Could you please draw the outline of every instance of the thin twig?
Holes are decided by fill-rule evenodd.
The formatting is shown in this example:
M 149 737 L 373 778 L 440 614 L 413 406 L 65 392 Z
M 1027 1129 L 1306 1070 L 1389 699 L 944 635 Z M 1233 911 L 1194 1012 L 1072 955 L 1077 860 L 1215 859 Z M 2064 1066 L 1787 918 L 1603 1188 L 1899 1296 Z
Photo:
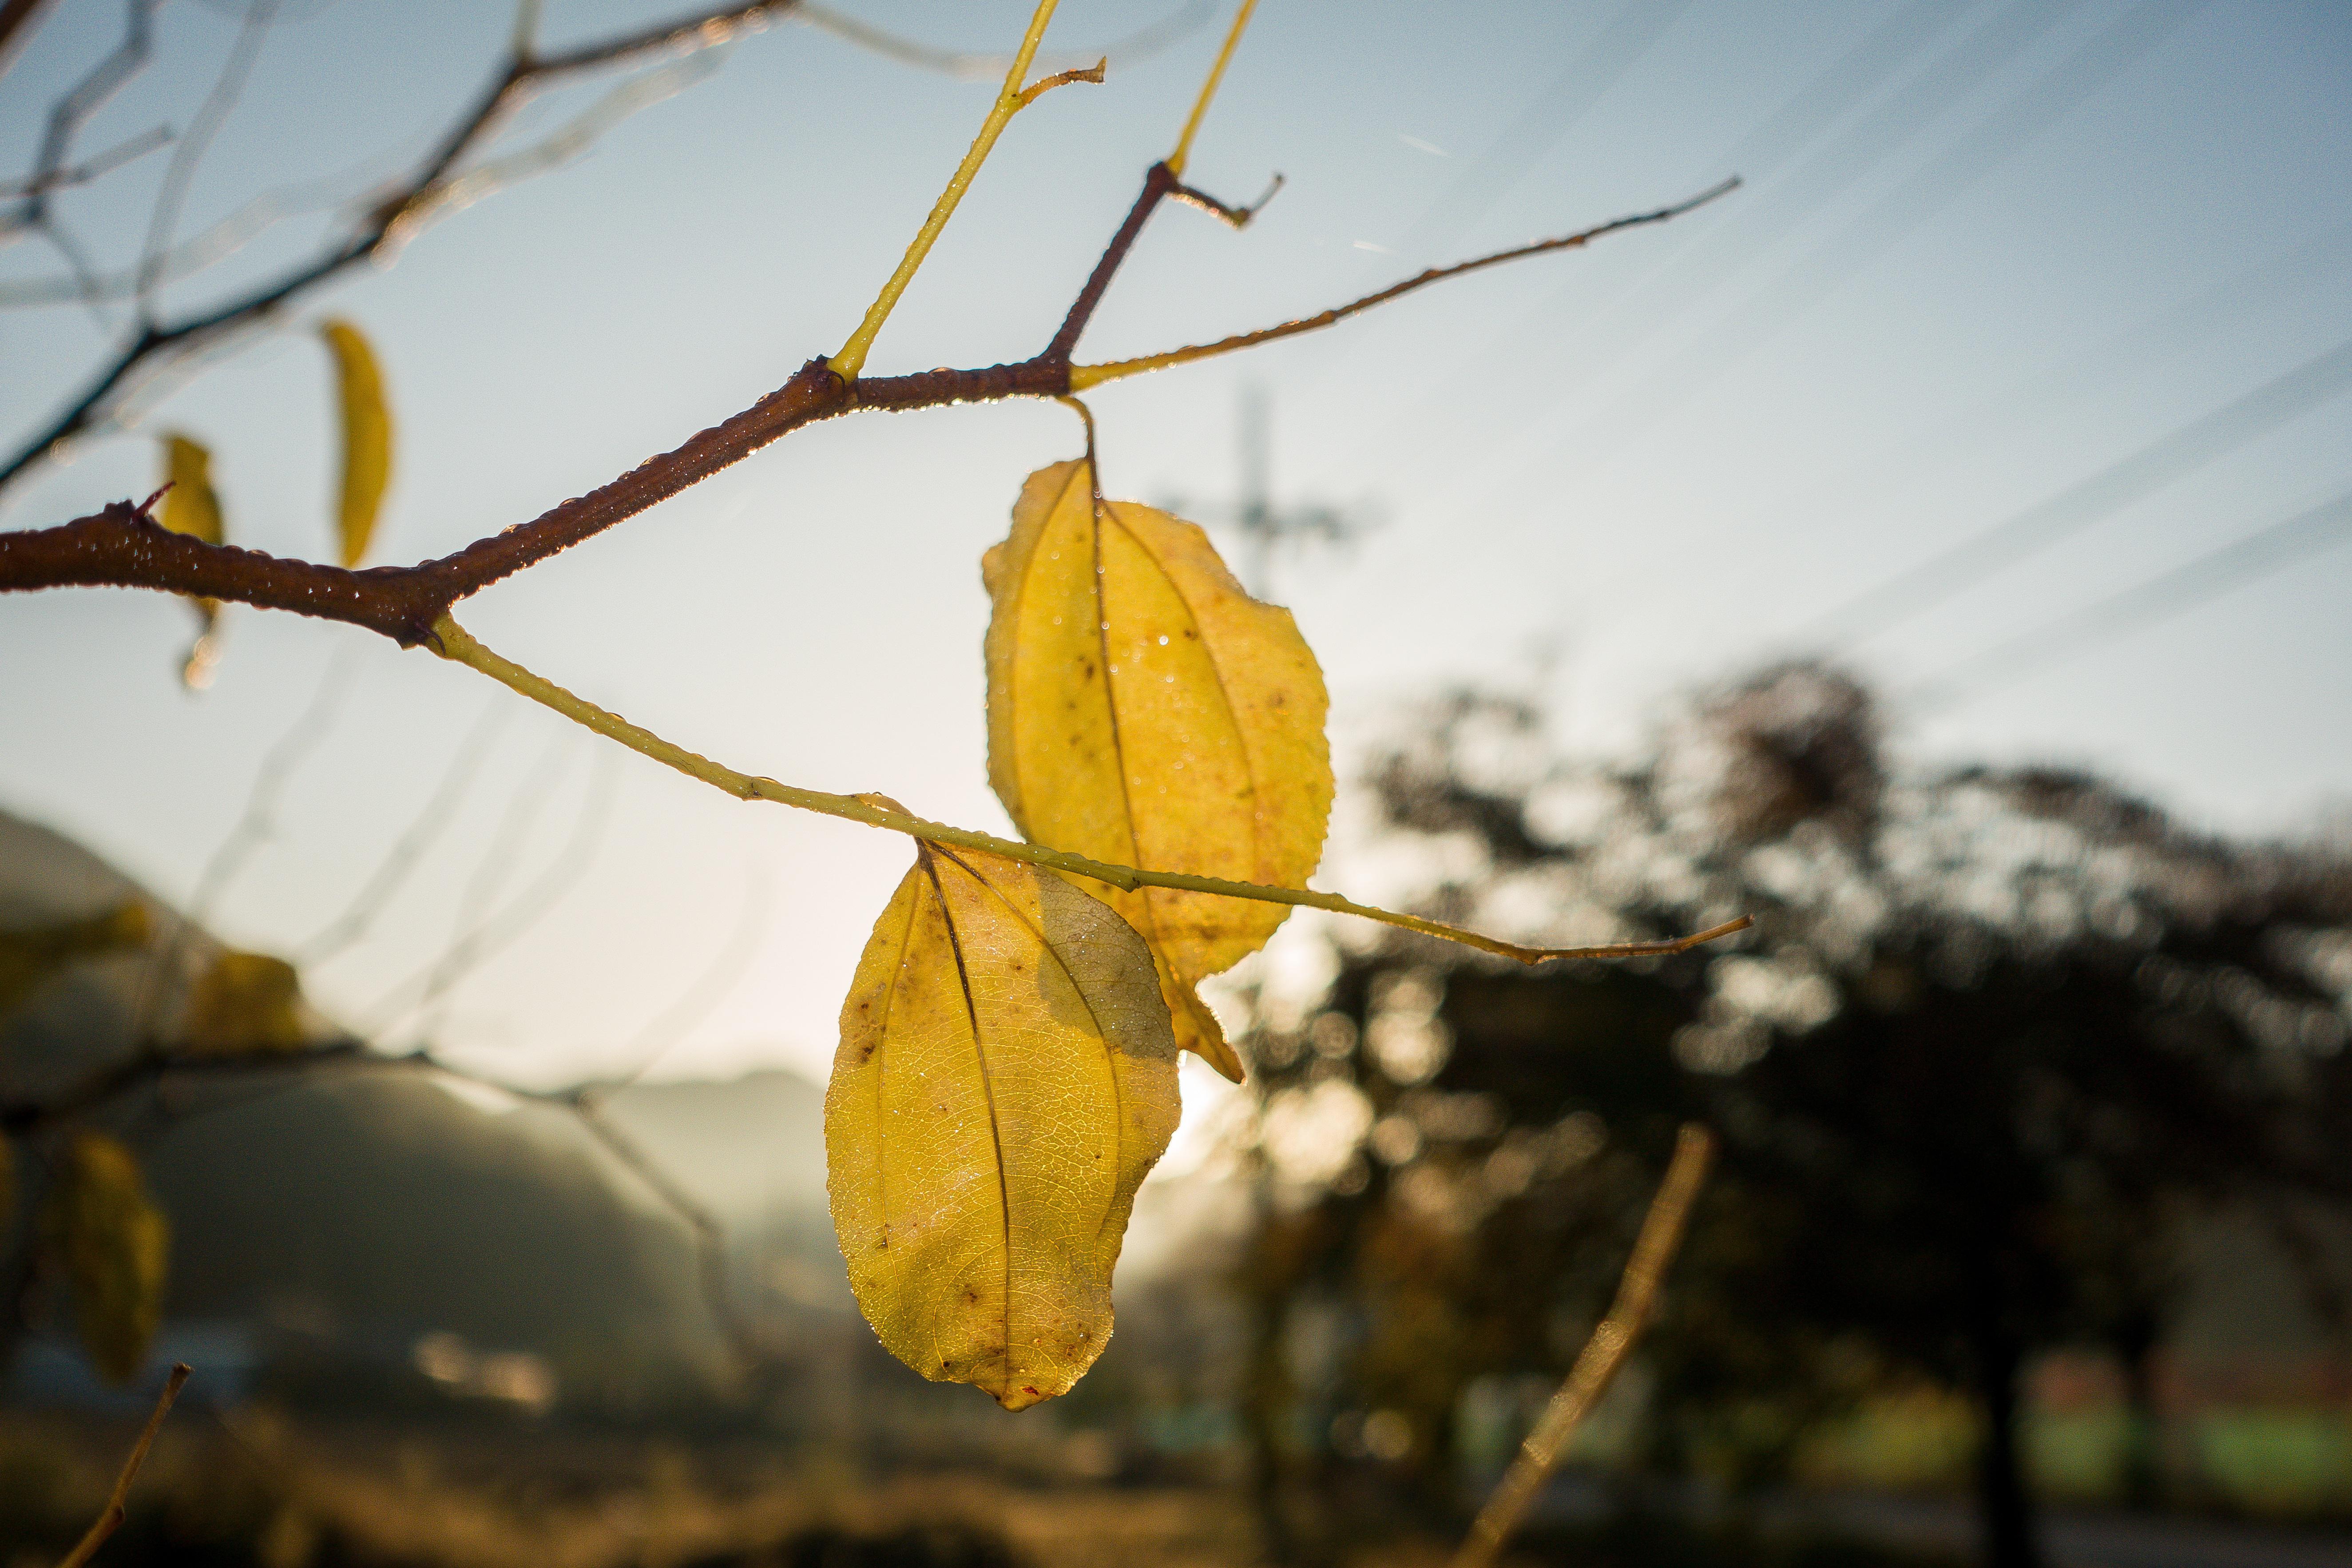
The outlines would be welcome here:
M 156 1021 L 155 1016 L 190 936 L 207 923 L 219 900 L 257 848 L 269 839 L 281 795 L 298 768 L 327 734 L 358 667 L 357 646 L 340 647 L 310 701 L 258 763 L 238 820 L 206 861 L 184 911 L 173 920 L 172 931 L 149 964 L 134 1020 L 134 1038 L 149 1039 Z
M 294 951 L 296 967 L 307 969 L 334 958 L 365 937 L 375 919 L 396 894 L 455 815 L 476 773 L 514 710 L 495 695 L 451 761 L 424 807 L 404 829 L 343 913 Z
M 621 1058 L 635 1064 L 619 1077 L 581 1090 L 583 1103 L 599 1104 L 638 1081 L 671 1052 L 740 983 L 766 932 L 771 889 L 763 868 L 748 875 L 743 902 L 732 936 L 712 963 L 678 997 L 646 1023 L 621 1051 Z
M 1129 889 L 1148 886 L 1315 909 L 1355 916 L 1457 942 L 1529 964 L 1559 959 L 1619 959 L 1676 954 L 1748 928 L 1753 921 L 1746 915 L 1702 931 L 1670 940 L 1557 949 L 1525 946 L 1409 914 L 1362 905 L 1334 894 L 1111 864 L 1046 847 L 1005 839 L 918 817 L 881 795 L 845 795 L 811 790 L 739 772 L 677 745 L 500 657 L 446 616 L 434 628 L 436 651 L 447 659 L 469 666 L 574 721 L 671 768 L 745 800 L 761 799 L 897 832 L 926 842 L 977 850 Z
M 137 292 L 140 318 L 152 332 L 153 297 L 163 261 L 199 163 L 240 96 L 277 11 L 278 0 L 252 0 L 228 58 L 185 135 L 181 138 L 156 196 L 140 265 Z
M 186 1363 L 173 1365 L 152 1411 L 119 1474 L 107 1506 L 69 1554 L 60 1563 L 58 1568 L 82 1568 L 125 1521 L 128 1493 L 168 1414 L 193 1370 Z
M 1594 239 L 1619 231 L 1671 220 L 1717 199 L 1739 186 L 1740 179 L 1736 175 L 1686 200 L 1653 212 L 1622 217 L 1573 235 L 1543 240 L 1444 267 L 1430 268 L 1415 276 L 1339 307 L 1268 328 L 1135 359 L 1071 368 L 1070 391 L 1081 391 L 1105 382 L 1194 362 L 1317 331 L 1431 284 L 1535 255 L 1583 247 Z
M 1607 1317 L 1597 1327 L 1475 1521 L 1451 1568 L 1490 1568 L 1497 1553 L 1524 1519 L 1536 1496 L 1557 1466 L 1568 1442 L 1604 1393 L 1654 1312 L 1661 1282 L 1679 1247 L 1688 1215 L 1713 1154 L 1714 1136 L 1696 1123 L 1682 1127 L 1673 1159 L 1647 1213 Z
M 0 182 L 0 198 L 16 199 L 89 184 L 171 142 L 173 133 L 164 126 L 154 126 L 77 165 L 58 169 L 15 182 Z
M 756 0 L 703 10 L 654 26 L 557 53 L 507 61 L 463 116 L 448 129 L 400 187 L 319 255 L 239 297 L 165 328 L 151 323 L 116 354 L 72 403 L 0 468 L 0 489 L 37 462 L 97 426 L 133 376 L 199 350 L 222 335 L 238 331 L 358 265 L 394 255 L 423 219 L 438 206 L 441 186 L 454 176 L 456 167 L 536 93 L 582 73 L 710 47 L 768 26 L 793 8 L 798 0 Z M 130 0 L 131 23 L 127 41 L 54 112 L 37 172 L 60 168 L 73 130 L 146 58 L 152 12 L 161 0 Z M 0 228 L 32 226 L 46 219 L 45 197 L 35 196 L 23 214 L 0 221 Z

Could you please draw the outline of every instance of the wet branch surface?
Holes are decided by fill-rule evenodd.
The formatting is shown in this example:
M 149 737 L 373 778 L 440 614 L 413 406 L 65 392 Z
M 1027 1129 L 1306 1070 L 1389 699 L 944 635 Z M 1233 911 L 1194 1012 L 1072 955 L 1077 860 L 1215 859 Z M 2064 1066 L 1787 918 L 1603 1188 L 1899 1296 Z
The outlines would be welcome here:
M 1047 346 L 1030 360 L 977 369 L 940 369 L 904 375 L 845 379 L 818 356 L 756 404 L 596 489 L 443 558 L 410 566 L 352 570 L 199 541 L 169 531 L 127 499 L 59 526 L 0 533 L 0 592 L 107 585 L 169 591 L 313 616 L 364 627 L 406 647 L 432 643 L 434 624 L 472 594 L 628 520 L 804 426 L 855 412 L 914 410 L 957 404 L 1066 396 L 1076 380 L 1087 385 L 1320 328 L 1413 289 L 1505 259 L 1576 247 L 1601 235 L 1668 220 L 1731 188 L 1728 183 L 1687 202 L 1553 240 L 1425 273 L 1349 304 L 1254 333 L 1108 366 L 1073 367 L 1074 347 L 1154 210 L 1167 199 L 1213 205 L 1230 221 L 1254 209 L 1226 207 L 1186 187 L 1164 162 L 1148 171 L 1141 191 Z M 606 46 L 592 63 L 576 55 L 512 68 L 431 166 L 436 179 L 503 110 L 518 71 L 575 68 L 668 46 L 678 28 Z M 175 342 L 247 317 L 372 252 L 362 249 L 283 283 L 269 300 L 236 307 L 172 331 Z M 125 359 L 46 442 L 69 437 L 134 361 Z M 738 17 L 782 10 L 773 5 L 739 7 L 717 15 Z M 35 454 L 0 473 L 0 485 Z

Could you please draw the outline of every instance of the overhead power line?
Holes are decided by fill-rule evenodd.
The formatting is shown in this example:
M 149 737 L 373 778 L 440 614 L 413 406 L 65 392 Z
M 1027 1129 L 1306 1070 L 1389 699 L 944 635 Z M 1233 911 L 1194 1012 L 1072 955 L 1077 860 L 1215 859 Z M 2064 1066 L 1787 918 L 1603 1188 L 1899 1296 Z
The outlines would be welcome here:
M 1814 620 L 1799 637 L 1803 640 L 1849 645 L 1879 634 L 1940 604 L 2008 566 L 2065 539 L 2329 400 L 2352 378 L 2352 341 L 2348 341 L 2051 497 L 1894 576 Z
M 1916 710 L 1943 710 L 2121 635 L 2148 627 L 2352 539 L 2352 490 L 2203 555 L 2144 583 L 1958 663 L 1912 689 L 1906 704 Z

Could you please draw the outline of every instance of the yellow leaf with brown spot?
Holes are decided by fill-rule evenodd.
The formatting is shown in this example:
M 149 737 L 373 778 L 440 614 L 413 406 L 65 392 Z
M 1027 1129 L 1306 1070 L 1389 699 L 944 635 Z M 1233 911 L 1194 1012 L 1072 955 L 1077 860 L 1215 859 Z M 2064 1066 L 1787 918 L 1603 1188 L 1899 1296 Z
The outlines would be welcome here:
M 373 536 L 392 471 L 393 424 L 378 361 L 368 339 L 355 324 L 339 318 L 322 323 L 320 331 L 334 357 L 337 368 L 343 457 L 338 529 L 341 565 L 352 569 L 364 557 Z
M 169 1223 L 149 1199 L 138 1160 L 121 1142 L 102 1133 L 83 1131 L 67 1143 L 47 1200 L 45 1230 L 71 1286 L 76 1327 L 91 1363 L 107 1381 L 121 1384 L 135 1377 L 144 1363 L 161 1316 L 169 1251 Z
M 1112 1330 L 1110 1281 L 1138 1186 L 1167 1145 L 1179 1118 L 1175 1045 L 1146 944 L 1109 907 L 1050 872 L 986 854 L 919 843 L 917 861 L 877 922 L 843 1007 L 841 1039 L 825 1102 L 828 1188 L 836 1232 L 860 1307 L 886 1347 L 929 1380 L 971 1383 L 1016 1411 L 1066 1391 L 1099 1354 Z
M 194 986 L 181 1024 L 181 1047 L 189 1054 L 230 1055 L 295 1050 L 308 1043 L 297 1009 L 300 994 L 297 970 L 280 958 L 231 950 L 221 952 Z
M 1197 526 L 1137 502 L 1098 502 L 1088 464 L 1074 460 L 1033 473 L 1016 501 L 1011 534 L 984 555 L 982 571 L 994 605 L 986 642 L 991 783 L 1022 832 L 1033 842 L 1116 864 L 1286 887 L 1303 888 L 1321 858 L 1332 794 L 1322 675 L 1288 611 L 1250 598 Z M 1178 1039 L 1236 1081 L 1244 1069 L 1193 986 L 1261 947 L 1288 912 L 1287 906 L 1157 888 L 1120 890 L 1088 883 L 1144 935 L 1157 956 Z

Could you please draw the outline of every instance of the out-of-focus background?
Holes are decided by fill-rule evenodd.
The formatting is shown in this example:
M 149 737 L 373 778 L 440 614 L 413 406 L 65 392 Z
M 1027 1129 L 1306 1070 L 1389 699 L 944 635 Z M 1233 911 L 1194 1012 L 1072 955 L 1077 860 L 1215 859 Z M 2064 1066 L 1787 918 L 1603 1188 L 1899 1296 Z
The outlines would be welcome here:
M 1177 207 L 1156 216 L 1078 356 L 1118 358 L 1311 312 L 1438 262 L 1659 206 L 1738 174 L 1741 190 L 1683 219 L 1449 284 L 1320 335 L 1101 391 L 1104 484 L 1202 521 L 1254 590 L 1293 607 L 1329 679 L 1342 796 L 1320 885 L 1548 942 L 1666 934 L 1748 911 L 1754 934 L 1679 960 L 1532 974 L 1303 915 L 1213 996 L 1254 1067 L 1239 1089 L 1187 1063 L 1185 1129 L 1138 1205 L 1111 1350 L 1072 1396 L 1016 1418 L 898 1367 L 855 1316 L 824 1212 L 819 1106 L 840 994 L 906 851 L 895 837 L 727 799 L 354 629 L 228 608 L 211 688 L 182 689 L 190 608 L 152 594 L 46 593 L 0 608 L 0 1111 L 15 1143 L 0 1540 L 40 1563 L 79 1533 L 165 1363 L 199 1367 L 115 1556 L 231 1563 L 1360 1561 L 1441 1552 L 1597 1320 L 1679 1121 L 1706 1120 L 1725 1147 L 1657 1331 L 1540 1503 L 1526 1552 L 1598 1562 L 1900 1561 L 2340 1563 L 2352 1514 L 2352 818 L 2350 585 L 2352 19 L 2330 5 L 2028 0 L 1871 5 L 1266 5 L 1234 64 L 1188 176 L 1234 202 L 1287 183 L 1243 234 Z M 1025 8 L 859 1 L 551 88 L 461 165 L 471 183 L 407 244 L 140 388 L 104 427 L 0 487 L 0 527 L 46 526 L 156 488 L 162 433 L 207 444 L 232 542 L 327 557 L 337 449 L 322 316 L 357 321 L 381 352 L 400 446 L 374 561 L 419 561 L 526 518 L 744 406 L 846 336 L 970 139 Z M 1079 450 L 1066 410 L 1021 403 L 818 426 L 467 605 L 490 646 L 700 752 L 802 784 L 890 793 L 926 815 L 1003 831 L 984 780 L 979 566 L 1025 472 Z M 0 43 L 0 462 L 14 458 L 136 333 L 240 300 L 346 235 L 502 69 L 513 13 L 455 0 L 57 0 Z M 1186 110 L 1225 26 L 1222 7 L 1072 1 L 1047 38 L 1056 67 L 1112 58 L 1107 84 L 1058 90 L 1016 121 L 876 348 L 877 373 L 1020 359 L 1040 346 Z M 100 1377 L 43 1243 L 39 1194 L 81 1126 L 132 1148 L 172 1237 L 162 1331 L 126 1384 Z M 74 1100 L 220 973 L 328 1063 L 276 1075 L 181 1070 Z M 538 29 L 558 49 L 686 15 L 649 0 L 548 0 Z

